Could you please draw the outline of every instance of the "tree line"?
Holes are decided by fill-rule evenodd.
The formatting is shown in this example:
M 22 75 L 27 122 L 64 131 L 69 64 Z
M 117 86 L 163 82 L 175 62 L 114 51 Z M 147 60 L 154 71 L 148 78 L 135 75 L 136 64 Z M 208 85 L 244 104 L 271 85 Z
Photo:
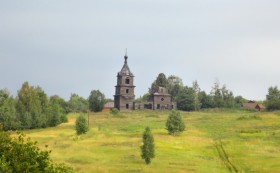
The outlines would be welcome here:
M 89 110 L 96 112 L 102 111 L 105 103 L 110 100 L 105 98 L 104 94 L 98 90 L 91 91 L 90 96 L 86 99 L 74 93 L 71 96 L 69 101 L 66 101 L 57 95 L 55 95 L 48 97 L 41 87 L 30 86 L 28 82 L 24 82 L 17 94 L 15 98 L 11 95 L 7 89 L 0 90 L 0 123 L 3 124 L 3 129 L 6 130 L 29 129 L 51 127 L 67 121 L 67 114 L 71 112 L 86 112 Z M 219 81 L 215 82 L 210 93 L 209 94 L 200 89 L 198 82 L 194 81 L 191 86 L 184 85 L 180 77 L 173 75 L 166 77 L 165 73 L 160 73 L 149 89 L 149 92 L 142 97 L 138 98 L 139 101 L 148 101 L 150 96 L 157 91 L 159 86 L 167 88 L 171 96 L 172 101 L 176 102 L 178 110 L 189 111 L 196 111 L 201 109 L 218 108 L 238 108 L 248 100 L 240 96 L 234 96 L 233 92 L 226 87 L 226 85 L 220 85 Z M 268 88 L 268 93 L 264 102 L 267 110 L 271 111 L 276 110 L 280 110 L 280 91 L 277 86 L 272 86 Z
M 0 90 L 0 122 L 3 126 L 3 130 L 8 130 L 29 129 L 51 127 L 56 126 L 61 123 L 67 122 L 67 114 L 71 112 L 85 112 L 90 109 L 96 112 L 101 111 L 106 101 L 104 94 L 97 90 L 93 90 L 87 100 L 80 96 L 76 94 L 71 94 L 70 100 L 66 101 L 62 98 L 57 95 L 49 96 L 45 93 L 41 87 L 30 86 L 28 82 L 24 82 L 22 86 L 18 92 L 15 98 L 11 95 L 7 89 Z
M 201 89 L 197 81 L 194 81 L 191 86 L 184 85 L 181 78 L 171 74 L 168 78 L 164 73 L 160 73 L 157 77 L 155 81 L 152 83 L 148 93 L 143 96 L 144 97 L 137 99 L 143 101 L 147 101 L 152 94 L 158 90 L 158 87 L 163 87 L 167 88 L 171 96 L 171 100 L 177 103 L 177 109 L 185 111 L 196 111 L 201 109 L 218 108 L 240 108 L 243 104 L 249 101 L 241 96 L 234 96 L 233 92 L 224 85 L 220 85 L 219 80 L 215 81 L 211 90 L 209 94 L 202 90 Z M 268 110 L 280 110 L 280 90 L 276 87 L 269 87 L 267 96 L 265 101 L 263 102 Z

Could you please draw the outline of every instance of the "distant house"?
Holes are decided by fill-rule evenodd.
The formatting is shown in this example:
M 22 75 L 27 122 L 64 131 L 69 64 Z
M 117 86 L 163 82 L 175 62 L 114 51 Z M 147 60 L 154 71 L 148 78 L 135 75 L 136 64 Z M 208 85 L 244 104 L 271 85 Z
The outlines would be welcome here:
M 104 111 L 106 112 L 111 111 L 112 108 L 114 108 L 114 102 L 108 102 L 104 105 L 103 110 Z
M 248 101 L 247 103 L 243 103 L 242 106 L 242 107 L 252 109 L 256 109 L 260 111 L 265 109 L 265 108 L 262 104 L 252 101 Z

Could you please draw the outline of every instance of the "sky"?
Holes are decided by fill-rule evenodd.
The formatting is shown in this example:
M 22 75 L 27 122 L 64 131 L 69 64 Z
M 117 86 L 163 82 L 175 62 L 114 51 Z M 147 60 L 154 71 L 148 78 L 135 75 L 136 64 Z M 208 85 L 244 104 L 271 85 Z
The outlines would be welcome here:
M 125 52 L 127 48 L 128 64 L 135 77 L 135 97 L 145 94 L 160 72 L 167 76 L 174 75 L 181 77 L 185 86 L 191 86 L 193 81 L 197 80 L 201 89 L 209 93 L 216 80 L 233 92 L 235 96 L 239 95 L 252 100 L 264 100 L 270 86 L 280 86 L 280 0 L 274 0 L 117 0 L 58 0 L 39 1 L 35 0 L 0 0 L 0 89 L 7 88 L 12 95 L 16 96 L 23 83 L 27 80 L 31 86 L 40 86 L 50 96 L 56 94 L 68 100 L 72 92 L 87 98 L 92 90 L 99 90 L 104 93 L 107 98 L 113 98 L 117 81 L 116 76 L 123 66 Z

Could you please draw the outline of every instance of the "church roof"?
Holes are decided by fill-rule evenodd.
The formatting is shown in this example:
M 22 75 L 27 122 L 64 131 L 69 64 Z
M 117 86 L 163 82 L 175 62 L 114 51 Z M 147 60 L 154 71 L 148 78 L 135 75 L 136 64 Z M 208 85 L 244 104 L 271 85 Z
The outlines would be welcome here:
M 126 54 L 124 57 L 125 61 L 123 66 L 121 70 L 118 74 L 119 75 L 128 75 L 133 76 L 133 74 L 130 70 L 127 63 L 128 56 Z

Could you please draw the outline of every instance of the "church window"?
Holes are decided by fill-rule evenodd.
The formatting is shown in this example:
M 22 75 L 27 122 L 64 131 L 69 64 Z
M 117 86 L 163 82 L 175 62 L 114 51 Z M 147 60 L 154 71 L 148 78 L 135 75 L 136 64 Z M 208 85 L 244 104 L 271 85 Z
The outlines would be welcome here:
M 157 104 L 157 109 L 160 109 L 160 104 Z
M 126 89 L 126 93 L 128 94 L 129 93 L 129 89 Z
M 129 109 L 129 104 L 126 104 L 126 109 Z
M 161 101 L 164 101 L 164 98 L 161 98 Z
M 129 84 L 130 82 L 129 78 L 127 78 L 126 77 L 125 84 Z

